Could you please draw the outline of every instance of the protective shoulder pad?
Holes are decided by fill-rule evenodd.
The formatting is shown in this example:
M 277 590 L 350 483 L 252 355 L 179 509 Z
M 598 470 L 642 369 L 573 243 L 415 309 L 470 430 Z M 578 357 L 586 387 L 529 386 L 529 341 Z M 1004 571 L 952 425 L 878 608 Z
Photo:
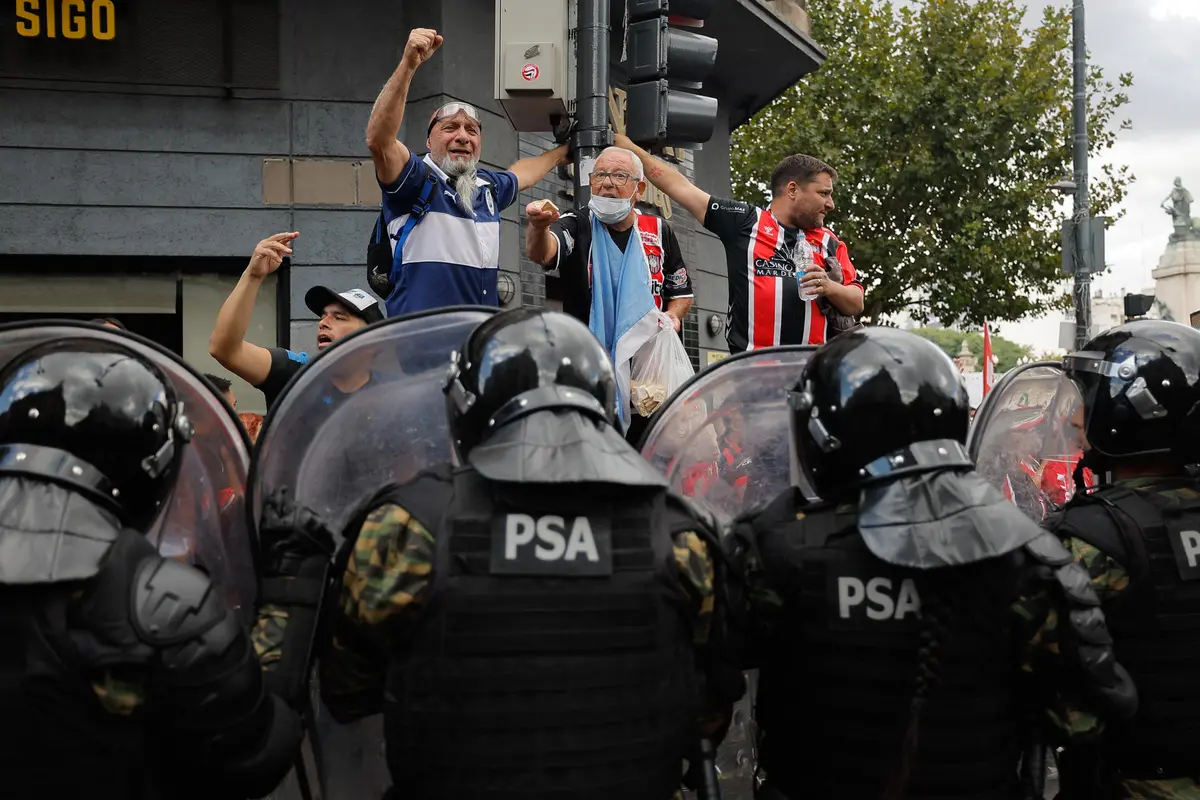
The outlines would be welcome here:
M 1048 521 L 1048 527 L 1061 538 L 1076 538 L 1093 546 L 1102 552 L 1124 563 L 1126 555 L 1124 535 L 1112 514 L 1112 501 L 1103 491 L 1094 494 L 1073 499 L 1071 503 Z
M 713 537 L 719 538 L 722 526 L 713 514 L 694 503 L 686 497 L 669 489 L 665 494 L 666 521 L 669 533 L 673 535 L 680 532 L 691 530 L 702 529 L 695 531 L 701 535 L 709 534 Z
M 803 500 L 802 496 L 791 486 L 772 499 L 764 506 L 754 509 L 739 517 L 739 521 L 747 522 L 757 528 L 766 528 L 776 525 L 795 521 L 800 513 L 805 515 L 828 508 L 828 504 L 820 503 L 810 505 L 796 500 Z
M 155 554 L 142 560 L 135 571 L 133 585 L 133 623 L 138 636 L 149 645 L 160 648 L 170 646 L 196 638 L 220 623 L 228 613 L 222 599 L 206 575 L 184 563 Z
M 334 560 L 335 575 L 345 570 L 363 526 L 370 514 L 383 505 L 396 505 L 404 509 L 428 531 L 436 532 L 452 495 L 454 474 L 452 466 L 441 464 L 420 472 L 405 484 L 387 484 L 358 506 L 350 516 L 343 532 L 343 542 Z
M 397 487 L 385 500 L 401 506 L 427 530 L 434 534 L 439 528 L 447 507 L 453 495 L 455 474 L 449 465 L 439 465 L 438 467 L 420 472 L 412 481 Z

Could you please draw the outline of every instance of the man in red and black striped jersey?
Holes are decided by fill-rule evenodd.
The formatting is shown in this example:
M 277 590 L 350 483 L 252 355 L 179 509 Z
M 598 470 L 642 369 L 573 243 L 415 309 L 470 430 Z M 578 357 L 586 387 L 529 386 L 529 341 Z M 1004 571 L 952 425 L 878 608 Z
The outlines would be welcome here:
M 597 159 L 590 177 L 593 198 L 618 207 L 610 218 L 601 220 L 619 250 L 624 252 L 634 231 L 638 234 L 646 258 L 651 290 L 657 308 L 671 317 L 676 331 L 680 331 L 694 296 L 691 283 L 675 234 L 668 223 L 659 216 L 640 214 L 634 206 L 645 192 L 643 166 L 634 153 L 613 146 L 604 150 Z M 555 207 L 540 200 L 527 205 L 526 251 L 529 259 L 549 269 L 559 269 L 564 288 L 563 311 L 588 324 L 592 300 L 592 208 L 560 214 Z
M 811 156 L 795 155 L 784 158 L 771 176 L 772 201 L 767 208 L 712 196 L 692 184 L 681 173 L 645 152 L 623 135 L 616 136 L 617 145 L 634 151 L 642 160 L 647 179 L 719 237 L 726 250 L 729 296 L 727 339 L 732 353 L 783 344 L 824 344 L 863 311 L 865 293 L 845 246 L 824 224 L 825 216 L 835 208 L 832 196 L 836 170 Z M 814 298 L 802 299 L 801 292 Z

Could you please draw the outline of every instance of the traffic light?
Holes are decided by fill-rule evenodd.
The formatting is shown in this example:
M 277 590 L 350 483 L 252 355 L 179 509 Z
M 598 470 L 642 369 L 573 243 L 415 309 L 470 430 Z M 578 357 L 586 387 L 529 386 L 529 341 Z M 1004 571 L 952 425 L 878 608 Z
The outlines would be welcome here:
M 715 67 L 718 47 L 717 39 L 674 26 L 706 19 L 713 11 L 717 0 L 631 0 L 628 39 L 628 81 L 626 101 L 626 135 L 636 143 L 646 146 L 663 145 L 686 146 L 709 141 L 714 130 L 718 111 L 718 99 L 694 93 Z
M 1135 294 L 1126 294 L 1124 297 L 1124 314 L 1127 320 L 1132 319 L 1145 317 L 1154 306 L 1155 300 L 1155 295 Z

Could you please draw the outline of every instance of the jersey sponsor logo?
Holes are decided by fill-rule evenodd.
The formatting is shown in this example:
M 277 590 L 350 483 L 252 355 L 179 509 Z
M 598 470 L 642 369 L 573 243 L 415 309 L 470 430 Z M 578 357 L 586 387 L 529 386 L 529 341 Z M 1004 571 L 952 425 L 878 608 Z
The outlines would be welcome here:
M 739 201 L 731 200 L 713 200 L 710 205 L 710 209 L 716 211 L 722 211 L 740 213 L 748 213 L 753 209 L 747 204 Z
M 897 579 L 882 576 L 864 577 L 849 575 L 832 576 L 830 587 L 832 607 L 837 608 L 837 619 L 843 627 L 868 627 L 892 623 L 915 623 L 920 617 L 920 602 L 915 583 L 911 578 Z
M 781 241 L 777 246 L 773 254 L 768 258 L 754 258 L 755 276 L 787 278 L 795 278 L 797 274 L 802 274 L 814 261 L 815 250 L 806 239 L 798 239 L 794 244 L 789 245 Z
M 688 276 L 685 268 L 681 268 L 666 276 L 665 280 L 667 285 L 673 288 L 681 288 L 687 284 Z
M 497 517 L 493 524 L 491 562 L 491 573 L 496 574 L 567 577 L 582 577 L 612 574 L 611 530 L 607 520 L 587 517 L 566 517 L 555 515 L 534 516 L 521 513 L 508 513 Z
M 1168 537 L 1174 553 L 1177 568 L 1181 580 L 1186 581 L 1200 580 L 1200 531 L 1183 528 L 1168 521 Z

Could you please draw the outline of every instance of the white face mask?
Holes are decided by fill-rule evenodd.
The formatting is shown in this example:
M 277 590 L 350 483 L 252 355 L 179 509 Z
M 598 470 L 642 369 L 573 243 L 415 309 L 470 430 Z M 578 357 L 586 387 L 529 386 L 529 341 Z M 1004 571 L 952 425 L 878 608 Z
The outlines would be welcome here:
M 629 214 L 632 208 L 632 198 L 612 198 L 592 195 L 589 202 L 589 208 L 594 216 L 602 223 L 610 225 L 623 221 Z

